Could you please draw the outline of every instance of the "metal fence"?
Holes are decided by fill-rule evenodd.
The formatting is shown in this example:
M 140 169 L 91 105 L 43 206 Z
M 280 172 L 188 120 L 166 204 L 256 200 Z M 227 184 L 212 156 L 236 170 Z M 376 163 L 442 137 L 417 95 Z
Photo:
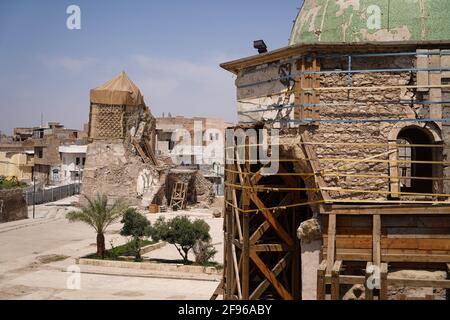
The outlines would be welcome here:
M 52 202 L 56 201 L 75 195 L 80 194 L 81 184 L 77 183 L 76 184 L 72 184 L 56 187 L 49 189 L 42 189 L 36 190 L 35 195 L 33 189 L 27 188 L 29 189 L 24 190 L 24 195 L 27 205 L 33 205 L 33 199 L 35 199 L 35 204 L 40 204 Z

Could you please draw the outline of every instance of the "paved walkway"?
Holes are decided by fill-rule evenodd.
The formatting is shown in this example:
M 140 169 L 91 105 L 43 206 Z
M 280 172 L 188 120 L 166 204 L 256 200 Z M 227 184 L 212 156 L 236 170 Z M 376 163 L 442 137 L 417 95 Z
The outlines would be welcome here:
M 180 274 L 134 270 L 81 266 L 80 290 L 69 290 L 66 283 L 72 279 L 74 275 L 66 270 L 76 268 L 75 259 L 86 255 L 95 251 L 95 235 L 91 228 L 81 223 L 69 223 L 65 218 L 65 214 L 75 208 L 68 206 L 75 198 L 68 201 L 36 206 L 37 219 L 0 224 L 0 299 L 201 299 L 209 299 L 216 288 L 219 280 L 217 276 L 192 276 Z M 211 226 L 211 234 L 219 252 L 215 259 L 221 261 L 223 253 L 222 219 L 213 219 L 210 210 L 199 210 L 194 213 L 190 212 L 177 212 L 197 218 L 205 219 Z M 117 223 L 111 226 L 106 235 L 107 248 L 111 240 L 116 246 L 125 243 L 126 239 L 120 236 L 119 231 L 122 225 Z M 178 253 L 172 245 L 167 246 L 151 253 L 151 257 L 162 259 L 178 259 Z M 151 221 L 157 220 L 158 215 L 148 215 Z M 164 214 L 169 218 L 174 214 Z

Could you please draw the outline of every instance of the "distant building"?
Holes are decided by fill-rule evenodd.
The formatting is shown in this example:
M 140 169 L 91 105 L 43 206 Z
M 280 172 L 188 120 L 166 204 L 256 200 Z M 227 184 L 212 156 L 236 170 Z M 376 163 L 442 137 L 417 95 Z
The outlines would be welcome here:
M 43 127 L 34 128 L 32 139 L 34 143 L 34 173 L 37 181 L 49 185 L 61 183 L 61 157 L 59 147 L 66 144 L 86 144 L 86 136 L 85 132 L 78 130 L 64 128 L 64 126 L 58 123 L 49 123 L 47 127 Z
M 10 143 L 8 144 L 0 144 L 0 176 L 11 177 L 17 177 L 17 179 L 27 181 L 31 181 L 32 177 L 32 169 L 33 165 L 34 151 L 32 147 L 27 147 L 20 143 Z
M 67 145 L 61 146 L 59 148 L 61 162 L 59 180 L 60 184 L 65 184 L 80 183 L 82 179 L 82 176 L 86 160 L 87 145 Z
M 33 128 L 14 128 L 13 133 L 13 139 L 16 141 L 25 141 L 33 137 Z
M 224 162 L 224 143 L 225 129 L 232 125 L 221 119 L 199 117 L 187 118 L 181 116 L 167 117 L 157 118 L 156 130 L 157 140 L 157 156 L 170 157 L 173 163 L 177 165 L 192 165 L 223 166 Z
M 179 166 L 188 166 L 198 168 L 206 178 L 215 185 L 214 191 L 218 194 L 222 194 L 223 190 L 224 167 L 225 161 L 224 154 L 225 130 L 233 124 L 225 122 L 223 119 L 198 117 L 188 118 L 180 116 L 172 117 L 173 116 L 157 118 L 156 130 L 157 142 L 157 155 L 160 157 L 170 158 L 173 164 Z

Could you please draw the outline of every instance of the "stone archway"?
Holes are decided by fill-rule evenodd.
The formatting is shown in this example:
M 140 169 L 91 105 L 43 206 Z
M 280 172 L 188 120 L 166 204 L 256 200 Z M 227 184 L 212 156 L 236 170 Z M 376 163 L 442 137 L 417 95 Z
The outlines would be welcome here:
M 404 122 L 406 123 L 397 123 L 388 135 L 388 143 L 391 145 L 389 159 L 391 161 L 389 165 L 390 183 L 390 190 L 395 193 L 391 195 L 392 200 L 401 198 L 400 194 L 395 194 L 401 192 L 426 193 L 442 193 L 443 187 L 442 181 L 419 180 L 409 179 L 399 179 L 406 170 L 400 168 L 399 161 L 405 160 L 418 161 L 442 161 L 443 155 L 442 149 L 430 147 L 404 147 L 411 149 L 410 153 L 406 159 L 400 154 L 398 144 L 399 139 L 404 140 L 406 144 L 417 145 L 434 145 L 443 143 L 441 131 L 438 125 L 433 123 Z M 411 176 L 429 178 L 442 176 L 442 165 L 420 164 L 415 164 L 411 163 L 407 175 Z M 411 181 L 406 184 L 405 181 Z

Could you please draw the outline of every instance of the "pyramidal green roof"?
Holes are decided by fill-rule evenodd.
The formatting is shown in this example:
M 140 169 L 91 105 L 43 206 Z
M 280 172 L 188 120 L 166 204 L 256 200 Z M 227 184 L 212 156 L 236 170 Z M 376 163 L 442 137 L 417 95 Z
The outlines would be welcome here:
M 450 40 L 450 0 L 305 0 L 294 25 L 289 45 L 303 44 L 326 43 L 343 43 L 402 41 L 427 41 Z

